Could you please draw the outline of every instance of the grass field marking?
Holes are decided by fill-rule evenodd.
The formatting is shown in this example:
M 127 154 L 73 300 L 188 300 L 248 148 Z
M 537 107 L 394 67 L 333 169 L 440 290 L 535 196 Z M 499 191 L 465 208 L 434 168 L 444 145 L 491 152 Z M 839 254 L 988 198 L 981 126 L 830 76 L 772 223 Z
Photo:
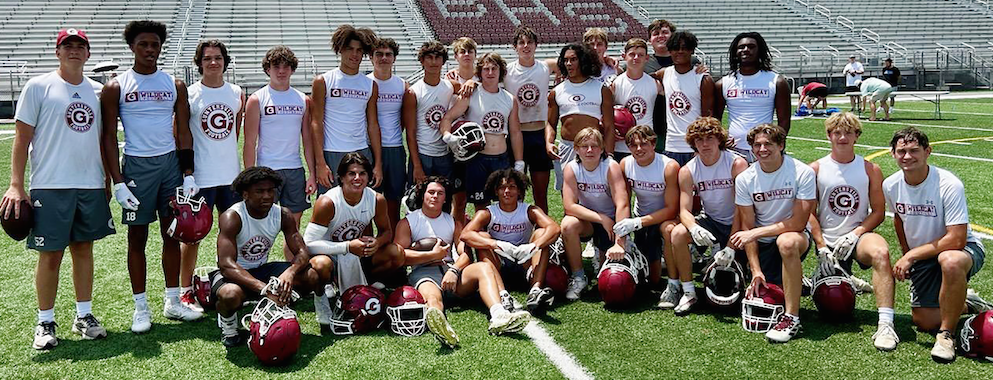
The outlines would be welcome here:
M 589 371 L 576 361 L 565 349 L 558 345 L 545 329 L 540 326 L 537 321 L 532 321 L 527 325 L 523 331 L 528 335 L 533 342 L 560 371 L 567 379 L 574 380 L 579 380 L 594 379 Z
M 973 235 L 981 239 L 993 241 L 993 228 L 991 228 L 971 223 L 970 222 L 969 226 L 972 230 Z M 886 211 L 885 214 L 886 217 L 893 218 L 894 214 L 890 211 Z
M 7 136 L 9 137 L 0 138 L 0 142 L 1 141 L 11 140 L 15 138 L 17 136 Z
M 985 116 L 993 116 L 993 114 L 987 113 L 959 112 L 961 111 L 948 111 L 942 110 L 941 113 L 960 114 L 966 115 Z M 907 109 L 899 108 L 901 109 L 891 108 L 891 113 L 894 111 L 909 112 L 932 113 L 933 115 L 934 111 L 932 110 L 919 110 Z
M 870 123 L 875 123 L 886 124 L 899 125 L 920 127 L 933 128 L 937 128 L 959 130 L 968 130 L 988 132 L 993 132 L 993 129 L 970 127 L 965 127 L 945 125 L 936 125 L 928 124 L 910 123 L 878 120 L 876 121 L 862 120 L 863 124 Z
M 939 141 L 930 143 L 930 145 L 949 144 L 954 144 L 967 141 L 987 140 L 993 138 L 993 136 L 986 136 L 982 137 L 973 137 L 949 140 Z M 890 147 L 878 148 L 881 150 L 865 156 L 866 160 L 870 161 L 880 156 L 890 153 Z M 939 156 L 976 160 L 978 161 L 993 162 L 993 160 L 989 159 L 972 157 L 960 156 L 945 154 L 932 153 L 932 155 Z

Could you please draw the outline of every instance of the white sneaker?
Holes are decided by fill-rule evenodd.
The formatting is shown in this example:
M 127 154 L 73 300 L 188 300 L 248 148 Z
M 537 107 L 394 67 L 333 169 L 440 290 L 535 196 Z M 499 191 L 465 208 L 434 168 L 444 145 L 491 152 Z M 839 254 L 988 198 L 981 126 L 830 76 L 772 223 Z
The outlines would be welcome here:
M 530 320 L 531 314 L 525 311 L 517 311 L 510 313 L 503 313 L 490 319 L 490 324 L 488 328 L 489 333 L 493 335 L 499 335 L 507 333 L 515 333 L 521 331 L 527 324 Z
M 873 293 L 874 289 L 872 284 L 858 277 L 854 276 L 850 276 L 850 279 L 855 289 L 859 293 Z
M 164 301 L 163 312 L 164 316 L 169 319 L 187 321 L 193 321 L 202 318 L 202 313 L 193 310 L 181 303 L 183 302 L 176 303 L 166 298 Z
M 569 281 L 566 296 L 568 300 L 574 301 L 579 299 L 581 294 L 585 289 L 587 285 L 587 278 L 584 276 L 572 276 Z
M 200 305 L 194 294 L 191 289 L 180 296 L 180 300 L 183 305 L 192 310 L 198 312 L 202 314 L 204 312 L 204 308 Z
M 593 243 L 589 242 L 582 253 L 582 257 L 585 258 L 592 258 L 596 256 L 596 253 L 597 249 Z
M 894 329 L 893 325 L 890 323 L 879 323 L 876 333 L 873 334 L 874 346 L 881 351 L 893 351 L 899 342 L 899 338 Z
M 798 320 L 795 318 L 785 314 L 781 315 L 778 323 L 764 335 L 770 343 L 785 343 L 792 339 L 800 331 L 801 327 Z
M 937 362 L 942 363 L 949 363 L 955 360 L 956 355 L 954 338 L 951 332 L 946 330 L 942 330 L 936 336 L 936 340 L 931 352 L 932 359 Z
M 331 322 L 332 309 L 331 309 L 329 301 L 326 295 L 320 295 L 314 294 L 314 300 L 315 312 L 317 320 L 320 325 L 326 326 L 330 326 Z
M 695 294 L 690 294 L 684 293 L 680 299 L 678 304 L 674 310 L 675 315 L 680 316 L 684 316 L 688 314 L 696 303 L 697 303 L 698 299 Z
M 77 316 L 72 326 L 71 331 L 81 335 L 84 339 L 89 340 L 103 338 L 107 336 L 107 331 L 92 314 L 88 314 L 80 318 Z
M 979 296 L 979 295 L 975 290 L 971 288 L 967 290 L 966 304 L 969 313 L 974 314 L 978 314 L 989 310 L 993 310 L 993 305 Z
M 131 328 L 131 331 L 135 333 L 144 333 L 149 331 L 151 327 L 151 321 L 152 317 L 150 311 L 146 309 L 144 310 L 139 310 L 135 309 L 133 316 L 133 320 Z
M 681 289 L 679 285 L 675 285 L 669 284 L 663 292 L 656 307 L 666 310 L 676 308 L 677 303 L 680 299 Z
M 459 338 L 447 320 L 447 319 L 442 311 L 433 307 L 427 309 L 426 318 L 427 326 L 439 342 L 446 345 L 451 348 L 457 347 L 459 343 Z
M 53 348 L 58 345 L 58 340 L 56 336 L 56 330 L 57 324 L 54 322 L 42 322 L 37 325 L 36 326 L 34 335 L 33 348 L 37 350 L 47 350 Z

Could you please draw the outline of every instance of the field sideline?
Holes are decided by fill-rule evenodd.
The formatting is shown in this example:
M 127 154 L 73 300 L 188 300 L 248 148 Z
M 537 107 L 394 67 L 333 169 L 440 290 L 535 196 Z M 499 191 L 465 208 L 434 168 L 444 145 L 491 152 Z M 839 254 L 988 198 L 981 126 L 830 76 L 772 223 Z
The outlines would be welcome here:
M 368 335 L 347 337 L 320 336 L 309 298 L 296 304 L 304 334 L 300 352 L 289 367 L 263 368 L 245 346 L 227 350 L 220 344 L 215 312 L 192 324 L 165 320 L 160 313 L 163 283 L 158 255 L 160 240 L 154 236 L 148 243 L 149 296 L 154 325 L 150 333 L 138 336 L 128 332 L 133 308 L 125 261 L 126 229 L 120 222 L 120 206 L 112 202 L 118 233 L 95 243 L 94 313 L 109 330 L 109 338 L 97 342 L 83 341 L 69 331 L 75 310 L 69 256 L 64 259 L 56 311 L 60 344 L 55 350 L 39 352 L 29 348 L 37 313 L 33 280 L 37 255 L 4 235 L 0 240 L 0 300 L 0 315 L 6 322 L 0 328 L 0 378 L 161 378 L 166 379 L 319 378 L 406 379 L 441 378 L 561 378 L 565 376 L 538 347 L 557 348 L 581 368 L 577 375 L 598 378 L 939 378 L 989 378 L 993 365 L 962 358 L 947 366 L 934 363 L 928 354 L 935 338 L 911 328 L 908 283 L 897 283 L 895 324 L 902 343 L 891 353 L 877 352 L 870 341 L 876 322 L 875 299 L 870 295 L 860 295 L 854 321 L 837 325 L 819 319 L 811 299 L 803 298 L 801 316 L 804 329 L 796 339 L 785 345 L 769 345 L 761 335 L 743 331 L 738 310 L 722 313 L 702 308 L 685 318 L 653 309 L 659 294 L 648 294 L 629 310 L 605 311 L 595 290 L 586 293 L 580 302 L 559 302 L 538 324 L 544 331 L 528 328 L 534 341 L 527 336 L 493 337 L 486 334 L 486 312 L 480 303 L 449 305 L 449 318 L 463 342 L 458 350 L 442 349 L 430 334 L 413 338 L 397 337 L 384 329 Z M 898 170 L 887 148 L 893 131 L 912 124 L 928 133 L 934 150 L 929 162 L 954 172 L 964 182 L 973 229 L 991 250 L 993 245 L 993 152 L 993 98 L 947 99 L 942 102 L 943 120 L 931 120 L 931 103 L 898 101 L 893 122 L 866 122 L 856 151 L 881 166 L 885 177 Z M 786 151 L 806 163 L 826 155 L 829 147 L 823 128 L 823 119 L 794 120 Z M 13 125 L 0 125 L 0 178 L 9 178 Z M 987 299 L 993 299 L 993 268 L 983 268 L 969 284 Z M 889 240 L 892 262 L 901 257 L 890 217 L 876 230 Z M 199 265 L 213 265 L 215 251 L 208 242 L 201 250 Z M 552 218 L 562 220 L 561 204 L 554 191 L 550 195 Z M 808 274 L 815 268 L 813 255 L 803 264 Z M 855 274 L 868 281 L 872 272 L 857 270 Z M 280 259 L 281 236 L 274 249 Z M 216 230 L 204 240 L 215 242 Z M 523 302 L 524 294 L 519 291 L 513 294 Z

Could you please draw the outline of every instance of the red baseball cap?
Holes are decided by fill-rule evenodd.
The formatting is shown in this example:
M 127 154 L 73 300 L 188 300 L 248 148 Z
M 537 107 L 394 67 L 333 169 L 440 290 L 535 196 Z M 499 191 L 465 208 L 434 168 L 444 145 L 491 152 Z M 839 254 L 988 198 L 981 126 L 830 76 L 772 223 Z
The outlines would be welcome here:
M 71 37 L 75 37 L 81 39 L 89 48 L 89 43 L 88 38 L 86 34 L 83 30 L 73 28 L 61 29 L 57 37 L 56 46 L 60 46 L 65 40 Z

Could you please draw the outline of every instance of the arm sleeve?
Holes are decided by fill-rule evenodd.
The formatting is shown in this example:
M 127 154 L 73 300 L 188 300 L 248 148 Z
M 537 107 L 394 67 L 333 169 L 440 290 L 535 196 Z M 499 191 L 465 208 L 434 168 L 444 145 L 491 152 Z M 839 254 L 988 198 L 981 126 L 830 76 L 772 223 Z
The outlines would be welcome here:
M 964 192 L 964 186 L 957 178 L 951 177 L 950 173 L 943 173 L 940 182 L 940 193 L 944 210 L 945 226 L 968 224 L 969 220 L 966 199 Z
M 314 223 L 308 223 L 303 237 L 310 252 L 314 254 L 333 255 L 337 255 L 347 253 L 348 247 L 348 242 L 333 242 L 321 239 L 327 232 L 328 228 Z

